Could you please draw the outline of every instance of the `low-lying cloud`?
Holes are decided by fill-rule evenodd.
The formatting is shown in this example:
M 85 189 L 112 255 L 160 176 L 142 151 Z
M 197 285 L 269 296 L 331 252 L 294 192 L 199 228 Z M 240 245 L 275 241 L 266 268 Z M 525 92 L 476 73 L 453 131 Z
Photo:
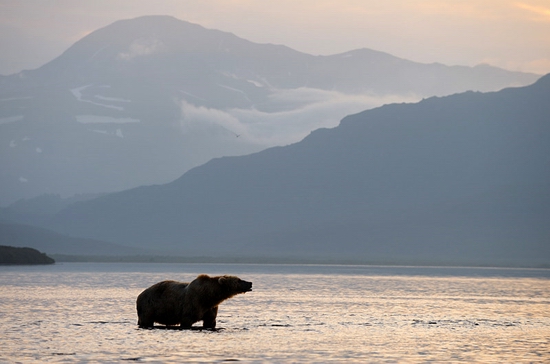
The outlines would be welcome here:
M 271 95 L 267 104 L 262 104 L 261 107 L 245 109 L 237 108 L 222 110 L 195 105 L 186 100 L 182 100 L 182 129 L 184 133 L 204 131 L 231 136 L 238 136 L 247 142 L 264 146 L 286 145 L 300 141 L 312 131 L 321 128 L 331 128 L 337 126 L 343 117 L 389 103 L 418 101 L 420 97 L 399 95 L 391 96 L 376 96 L 363 94 L 355 95 L 349 95 L 334 91 L 330 91 L 308 88 L 299 88 L 288 90 L 278 90 Z

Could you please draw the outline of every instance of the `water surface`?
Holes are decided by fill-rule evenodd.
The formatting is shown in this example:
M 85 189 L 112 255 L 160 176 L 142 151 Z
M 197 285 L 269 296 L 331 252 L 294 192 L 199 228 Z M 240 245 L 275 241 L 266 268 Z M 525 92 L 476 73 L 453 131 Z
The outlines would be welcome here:
M 0 362 L 218 362 L 238 360 L 244 362 L 449 362 L 550 362 L 550 271 L 531 269 L 433 268 L 309 265 L 239 265 L 205 264 L 60 263 L 53 266 L 0 267 Z M 221 303 L 218 318 L 218 330 L 140 330 L 136 324 L 135 299 L 143 289 L 163 279 L 190 280 L 201 274 L 233 274 L 254 283 L 253 291 Z

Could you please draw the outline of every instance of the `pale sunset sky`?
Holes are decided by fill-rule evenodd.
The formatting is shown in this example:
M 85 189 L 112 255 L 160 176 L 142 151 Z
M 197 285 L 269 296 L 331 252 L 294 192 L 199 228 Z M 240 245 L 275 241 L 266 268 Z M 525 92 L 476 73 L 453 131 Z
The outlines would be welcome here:
M 299 0 L 97 0 L 91 1 L 69 0 L 0 0 L 0 74 L 7 75 L 26 69 L 35 69 L 52 60 L 85 35 L 118 20 L 148 15 L 169 15 L 210 28 L 230 32 L 242 38 L 259 43 L 283 44 L 299 51 L 316 55 L 336 54 L 359 48 L 368 48 L 389 53 L 395 56 L 423 63 L 439 62 L 448 65 L 474 65 L 486 63 L 507 69 L 542 74 L 550 73 L 550 0 Z

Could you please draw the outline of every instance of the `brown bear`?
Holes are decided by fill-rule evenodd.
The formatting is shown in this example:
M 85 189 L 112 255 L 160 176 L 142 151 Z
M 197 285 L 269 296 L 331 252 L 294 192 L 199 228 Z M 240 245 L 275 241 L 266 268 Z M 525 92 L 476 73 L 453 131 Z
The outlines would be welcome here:
M 162 281 L 144 290 L 138 297 L 136 302 L 139 328 L 152 328 L 155 322 L 167 326 L 180 325 L 180 328 L 190 328 L 194 323 L 203 320 L 203 328 L 215 328 L 218 305 L 225 300 L 238 294 L 252 291 L 252 283 L 233 276 L 219 276 L 213 277 L 203 274 L 191 282 Z

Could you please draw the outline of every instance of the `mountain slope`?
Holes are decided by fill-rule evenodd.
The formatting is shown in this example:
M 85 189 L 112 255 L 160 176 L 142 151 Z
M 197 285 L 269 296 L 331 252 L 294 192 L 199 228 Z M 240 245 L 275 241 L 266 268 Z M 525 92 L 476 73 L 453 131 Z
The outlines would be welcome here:
M 337 128 L 317 130 L 300 142 L 289 146 L 272 148 L 249 156 L 220 158 L 191 170 L 170 184 L 138 188 L 73 205 L 61 212 L 53 226 L 68 233 L 142 247 L 152 246 L 188 255 L 297 257 L 401 263 L 504 264 L 533 265 L 550 262 L 550 144 L 550 78 L 549 74 L 531 86 L 484 94 L 471 92 L 440 98 L 431 98 L 416 104 L 393 104 L 346 117 Z
M 29 247 L 51 254 L 86 255 L 134 255 L 151 253 L 150 251 L 123 246 L 90 239 L 85 239 L 66 236 L 49 230 L 28 225 L 0 222 L 0 245 L 16 247 Z
M 334 126 L 343 116 L 396 100 L 416 100 L 424 96 L 443 95 L 469 90 L 490 91 L 513 85 L 525 85 L 536 81 L 538 75 L 510 72 L 488 66 L 466 67 L 419 64 L 376 51 L 363 49 L 332 56 L 314 56 L 298 52 L 284 46 L 253 43 L 224 32 L 213 30 L 165 16 L 152 16 L 115 22 L 84 37 L 56 59 L 38 69 L 0 78 L 0 185 L 0 205 L 43 194 L 59 194 L 66 197 L 79 193 L 101 193 L 172 181 L 191 168 L 204 163 L 214 157 L 249 154 L 275 145 L 285 145 L 299 140 L 318 127 Z

